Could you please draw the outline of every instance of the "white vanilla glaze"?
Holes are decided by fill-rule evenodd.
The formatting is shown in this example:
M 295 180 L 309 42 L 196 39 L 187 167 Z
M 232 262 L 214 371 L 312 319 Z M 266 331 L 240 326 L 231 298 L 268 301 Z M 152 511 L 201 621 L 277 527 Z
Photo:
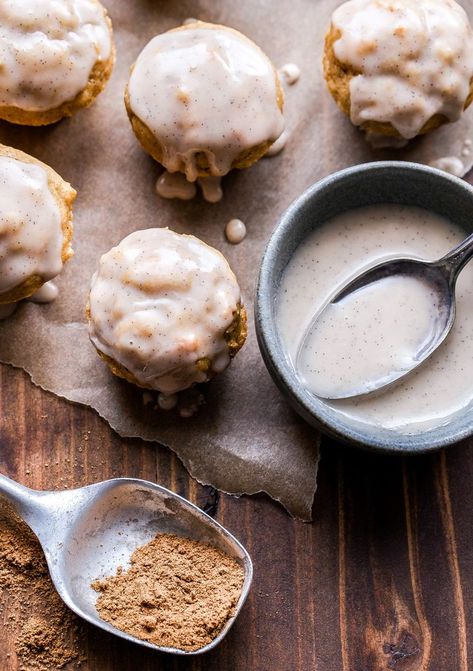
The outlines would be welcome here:
M 285 129 L 278 139 L 271 145 L 265 154 L 265 157 L 269 158 L 278 155 L 285 147 L 287 143 L 289 134 L 287 129 Z
M 430 163 L 430 166 L 442 170 L 459 177 L 463 176 L 465 172 L 465 167 L 461 159 L 457 157 L 453 156 L 447 156 L 435 160 Z
M 192 200 L 196 196 L 197 190 L 195 183 L 188 181 L 183 173 L 178 172 L 172 173 L 165 171 L 158 179 L 156 183 L 156 190 L 159 195 L 166 199 Z
M 314 231 L 300 246 L 289 263 L 282 279 L 279 295 L 277 321 L 280 337 L 290 359 L 294 362 L 301 339 L 310 324 L 313 316 L 340 287 L 365 268 L 395 256 L 409 256 L 433 260 L 442 256 L 467 235 L 448 221 L 432 213 L 417 208 L 392 205 L 380 205 L 351 211 L 341 214 Z M 461 272 L 456 289 L 457 317 L 452 331 L 443 345 L 419 370 L 392 388 L 374 397 L 349 401 L 331 401 L 330 405 L 348 418 L 408 433 L 412 433 L 447 423 L 454 414 L 473 402 L 473 266 L 469 265 Z
M 215 203 L 220 202 L 223 197 L 223 192 L 221 184 L 221 177 L 217 176 L 210 176 L 208 177 L 202 177 L 197 179 L 198 183 L 201 188 L 203 197 L 207 202 L 211 203 Z
M 160 409 L 165 410 L 172 410 L 177 406 L 179 398 L 178 399 L 178 394 L 166 394 L 160 393 L 158 395 L 157 404 Z
M 417 135 L 426 122 L 437 113 L 443 115 L 451 122 L 460 117 L 470 90 L 470 82 L 473 77 L 473 32 L 464 9 L 453 0 L 350 0 L 336 9 L 332 17 L 332 26 L 342 34 L 333 45 L 335 56 L 342 64 L 347 65 L 357 73 L 350 79 L 351 119 L 356 126 L 371 121 L 391 123 L 401 136 L 408 139 Z
M 16 107 L 31 111 L 43 111 L 55 108 L 66 102 L 74 99 L 87 85 L 92 69 L 97 62 L 109 60 L 111 52 L 111 36 L 104 9 L 97 0 L 1 0 L 0 8 L 0 105 Z
M 300 69 L 296 64 L 292 63 L 288 63 L 279 68 L 279 73 L 282 79 L 290 86 L 294 85 L 299 79 L 301 74 Z
M 225 227 L 225 235 L 228 241 L 232 244 L 238 244 L 243 241 L 246 236 L 247 232 L 246 226 L 242 220 L 234 218 L 228 221 Z
M 40 303 L 40 304 L 53 302 L 59 296 L 59 291 L 57 286 L 54 282 L 50 281 L 43 284 L 32 296 L 28 297 L 31 302 Z
M 160 228 L 134 232 L 103 256 L 91 283 L 89 336 L 97 349 L 113 359 L 132 374 L 138 383 L 169 395 L 209 379 L 212 374 L 223 371 L 230 362 L 228 346 L 223 334 L 231 326 L 240 301 L 240 291 L 235 277 L 223 255 L 193 236 L 181 235 L 167 229 Z M 211 368 L 207 371 L 196 362 L 208 360 Z
M 409 370 L 416 365 L 416 356 L 430 340 L 439 310 L 438 298 L 429 284 L 411 276 L 394 275 L 366 286 L 350 294 L 341 301 L 327 306 L 309 330 L 301 346 L 297 359 L 297 369 L 307 388 L 323 398 L 340 397 L 365 393 L 382 383 L 392 380 L 393 376 Z
M 0 303 L 3 295 L 34 275 L 38 275 L 45 282 L 59 274 L 63 266 L 62 257 L 63 236 L 59 206 L 49 188 L 47 171 L 42 167 L 7 157 L 0 157 Z
M 138 57 L 131 74 L 128 86 L 129 103 L 132 111 L 161 142 L 163 153 L 162 163 L 169 171 L 183 171 L 191 182 L 198 177 L 197 154 L 206 154 L 213 175 L 224 176 L 241 154 L 267 141 L 275 141 L 283 131 L 285 121 L 277 103 L 277 75 L 270 61 L 256 45 L 236 31 L 203 23 L 161 34 L 151 40 Z
M 196 414 L 201 406 L 205 403 L 205 399 L 202 393 L 196 388 L 193 388 L 186 390 L 179 395 L 179 402 L 178 409 L 180 417 L 186 419 L 190 418 Z
M 183 173 L 177 172 L 172 173 L 166 170 L 158 179 L 156 183 L 156 190 L 159 195 L 166 199 L 192 200 L 197 194 L 196 182 L 190 182 Z M 197 183 L 201 188 L 204 199 L 210 203 L 218 203 L 223 197 L 223 193 L 220 177 L 205 177 L 197 179 Z

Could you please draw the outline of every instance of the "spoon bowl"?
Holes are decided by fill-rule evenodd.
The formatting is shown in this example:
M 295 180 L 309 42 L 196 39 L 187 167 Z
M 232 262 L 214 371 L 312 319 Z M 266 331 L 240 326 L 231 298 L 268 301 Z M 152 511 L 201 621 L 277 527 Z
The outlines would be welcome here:
M 220 643 L 230 629 L 246 599 L 252 579 L 252 562 L 246 550 L 228 531 L 209 516 L 187 500 L 161 486 L 139 479 L 121 478 L 109 480 L 78 489 L 62 491 L 37 491 L 29 489 L 0 474 L 0 494 L 10 502 L 17 513 L 30 527 L 38 538 L 44 551 L 53 584 L 66 605 L 78 615 L 104 630 L 127 640 L 152 649 L 182 655 L 194 655 L 208 651 Z M 241 594 L 233 614 L 217 637 L 196 652 L 158 646 L 135 637 L 114 627 L 100 618 L 95 607 L 97 594 L 91 587 L 92 581 L 116 574 L 117 566 L 126 566 L 134 550 L 152 540 L 159 533 L 168 533 L 183 536 L 212 545 L 236 559 L 243 568 L 245 576 Z
M 367 396 L 382 389 L 386 389 L 413 372 L 429 358 L 446 339 L 454 324 L 456 312 L 455 287 L 459 273 L 473 256 L 473 233 L 439 260 L 432 262 L 411 258 L 396 258 L 376 265 L 361 273 L 336 292 L 335 296 L 314 316 L 299 346 L 296 364 L 300 374 L 300 360 L 307 341 L 328 305 L 338 304 L 352 294 L 372 284 L 394 276 L 411 277 L 427 286 L 436 306 L 436 311 L 427 337 L 409 360 L 399 367 L 373 380 L 363 381 L 343 392 L 319 395 L 328 400 L 336 400 Z
M 393 368 L 389 373 L 372 380 L 364 380 L 353 386 L 337 393 L 317 393 L 318 396 L 327 400 L 338 400 L 368 396 L 382 389 L 386 389 L 412 373 L 428 359 L 446 339 L 454 324 L 456 312 L 455 293 L 455 282 L 459 271 L 454 274 L 446 263 L 448 256 L 434 262 L 429 262 L 412 258 L 396 258 L 376 265 L 359 274 L 340 289 L 321 310 L 315 314 L 301 341 L 296 360 L 296 366 L 301 373 L 301 353 L 328 306 L 340 303 L 347 297 L 371 284 L 396 276 L 410 277 L 424 284 L 432 296 L 432 303 L 435 303 L 436 311 L 429 330 L 419 348 L 408 361 L 403 360 L 403 367 Z

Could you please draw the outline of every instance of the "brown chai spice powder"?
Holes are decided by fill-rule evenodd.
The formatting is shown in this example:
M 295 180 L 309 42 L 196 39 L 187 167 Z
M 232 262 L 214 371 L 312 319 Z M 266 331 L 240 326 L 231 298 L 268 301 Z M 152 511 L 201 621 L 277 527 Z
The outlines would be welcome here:
M 45 671 L 80 668 L 82 657 L 80 630 L 78 620 L 60 599 L 50 579 L 44 555 L 37 539 L 27 526 L 16 514 L 10 505 L 0 499 L 0 627 L 3 631 L 0 655 L 0 668 L 4 671 L 15 669 L 22 671 Z
M 134 551 L 130 561 L 131 567 L 126 571 L 119 568 L 115 576 L 96 581 L 91 585 L 99 594 L 96 606 L 101 618 L 125 632 L 157 645 L 191 651 L 199 649 L 212 641 L 219 633 L 233 612 L 241 592 L 244 578 L 243 570 L 236 560 L 216 548 L 188 538 L 167 534 L 159 534 L 150 542 Z

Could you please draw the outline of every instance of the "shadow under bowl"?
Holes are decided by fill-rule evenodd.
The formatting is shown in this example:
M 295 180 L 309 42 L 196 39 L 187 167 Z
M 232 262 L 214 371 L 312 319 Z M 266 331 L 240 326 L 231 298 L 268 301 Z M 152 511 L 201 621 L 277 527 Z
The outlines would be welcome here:
M 384 161 L 364 164 L 343 170 L 328 176 L 307 189 L 286 211 L 273 232 L 263 256 L 256 291 L 255 318 L 258 341 L 264 361 L 275 382 L 297 413 L 313 426 L 345 442 L 378 451 L 396 453 L 418 453 L 432 451 L 464 439 L 473 433 L 473 413 L 469 406 L 451 416 L 445 425 L 409 433 L 400 429 L 391 429 L 347 417 L 322 399 L 316 397 L 304 388 L 286 354 L 278 333 L 276 314 L 276 304 L 282 275 L 297 248 L 317 227 L 343 212 L 359 207 L 386 203 L 416 206 L 443 216 L 468 233 L 473 232 L 473 188 L 466 182 L 439 170 L 418 164 L 398 161 Z

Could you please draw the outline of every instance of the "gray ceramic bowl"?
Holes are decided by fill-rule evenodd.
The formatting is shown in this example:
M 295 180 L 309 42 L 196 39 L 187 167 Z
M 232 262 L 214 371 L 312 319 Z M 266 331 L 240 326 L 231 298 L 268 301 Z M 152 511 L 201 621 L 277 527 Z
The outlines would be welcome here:
M 297 247 L 315 227 L 340 213 L 356 207 L 382 203 L 396 203 L 419 206 L 445 216 L 469 233 L 473 230 L 473 188 L 465 182 L 444 172 L 414 163 L 391 161 L 364 164 L 335 173 L 313 185 L 294 202 L 284 214 L 272 235 L 263 256 L 257 288 L 255 315 L 258 340 L 265 363 L 275 382 L 297 412 L 310 424 L 346 442 L 385 452 L 426 452 L 457 442 L 473 433 L 473 410 L 468 408 L 452 417 L 447 425 L 412 435 L 395 430 L 386 429 L 346 418 L 321 399 L 315 397 L 302 387 L 291 364 L 287 359 L 278 335 L 275 317 L 275 303 L 282 273 Z

